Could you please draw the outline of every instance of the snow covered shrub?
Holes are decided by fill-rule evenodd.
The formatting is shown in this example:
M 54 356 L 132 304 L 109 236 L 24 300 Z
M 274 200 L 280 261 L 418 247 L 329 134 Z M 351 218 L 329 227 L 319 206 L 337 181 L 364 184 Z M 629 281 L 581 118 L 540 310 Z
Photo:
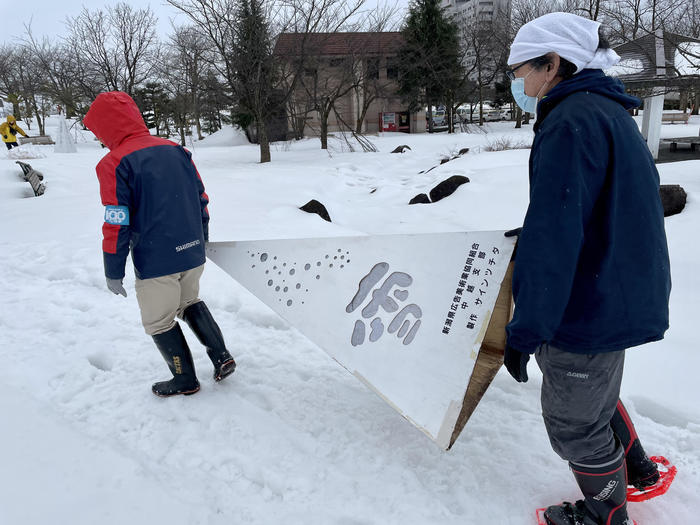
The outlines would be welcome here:
M 520 149 L 531 149 L 531 142 L 522 139 L 518 140 L 512 137 L 503 136 L 488 141 L 487 143 L 483 148 L 484 151 L 500 151 Z

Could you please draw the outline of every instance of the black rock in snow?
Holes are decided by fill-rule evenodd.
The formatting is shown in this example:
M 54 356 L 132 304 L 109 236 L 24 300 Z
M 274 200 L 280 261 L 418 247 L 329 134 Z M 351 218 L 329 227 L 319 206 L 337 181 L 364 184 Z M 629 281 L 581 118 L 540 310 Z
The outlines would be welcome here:
M 664 217 L 666 217 L 677 214 L 682 212 L 686 204 L 687 198 L 687 194 L 683 188 L 679 185 L 661 185 L 659 191 L 664 212 Z
M 416 204 L 424 204 L 429 203 L 431 202 L 427 194 L 423 193 L 421 193 L 412 198 L 409 202 L 409 205 Z
M 459 175 L 454 175 L 441 182 L 430 191 L 430 200 L 434 203 L 454 193 L 458 187 L 466 183 L 470 182 L 469 178 Z
M 318 201 L 313 199 L 301 207 L 299 209 L 308 213 L 314 213 L 318 215 L 323 219 L 329 222 L 332 222 L 328 212 L 324 205 Z

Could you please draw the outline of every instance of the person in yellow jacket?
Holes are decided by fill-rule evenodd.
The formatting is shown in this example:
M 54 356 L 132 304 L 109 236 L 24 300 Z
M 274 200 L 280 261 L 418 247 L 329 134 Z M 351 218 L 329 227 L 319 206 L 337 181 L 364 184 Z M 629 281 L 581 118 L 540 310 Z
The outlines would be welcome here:
M 11 115 L 9 115 L 6 122 L 0 124 L 0 134 L 2 137 L 2 141 L 5 143 L 8 150 L 19 146 L 16 135 L 19 133 L 25 137 L 28 135 L 17 125 L 15 117 Z

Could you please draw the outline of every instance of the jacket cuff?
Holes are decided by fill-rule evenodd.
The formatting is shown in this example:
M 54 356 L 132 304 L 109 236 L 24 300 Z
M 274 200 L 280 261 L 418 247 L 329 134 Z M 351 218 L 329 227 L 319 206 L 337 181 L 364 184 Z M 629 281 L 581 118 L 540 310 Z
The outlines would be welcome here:
M 125 266 L 126 260 L 116 255 L 103 252 L 103 260 L 105 276 L 110 279 L 123 279 L 125 275 Z
M 544 341 L 537 340 L 527 341 L 521 338 L 519 338 L 508 333 L 507 338 L 506 345 L 512 349 L 522 353 L 530 354 L 534 354 Z

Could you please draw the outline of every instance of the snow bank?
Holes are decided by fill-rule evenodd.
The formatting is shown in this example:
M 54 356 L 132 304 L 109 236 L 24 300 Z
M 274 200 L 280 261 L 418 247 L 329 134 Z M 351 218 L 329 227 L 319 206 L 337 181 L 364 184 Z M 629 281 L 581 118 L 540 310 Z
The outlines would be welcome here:
M 44 147 L 31 144 L 24 144 L 7 151 L 6 154 L 6 158 L 12 160 L 19 160 L 34 159 L 45 158 L 47 155 Z
M 237 127 L 231 126 L 225 126 L 224 128 L 206 137 L 202 140 L 194 143 L 194 147 L 207 147 L 230 146 L 248 145 L 250 144 L 246 137 L 244 132 Z

